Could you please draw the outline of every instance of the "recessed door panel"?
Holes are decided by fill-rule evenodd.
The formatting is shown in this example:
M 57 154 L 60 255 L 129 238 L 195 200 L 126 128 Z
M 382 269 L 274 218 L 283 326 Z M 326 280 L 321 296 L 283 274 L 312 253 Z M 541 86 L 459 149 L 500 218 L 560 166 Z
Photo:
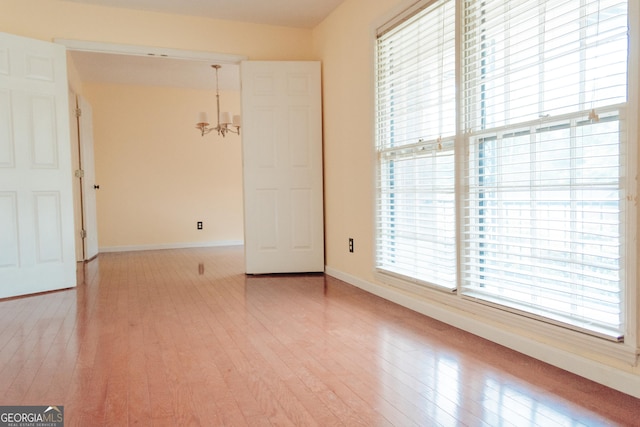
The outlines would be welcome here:
M 0 90 L 0 168 L 11 168 L 15 167 L 14 154 L 14 142 L 12 136 L 12 118 L 10 92 L 7 90 Z
M 30 141 L 32 157 L 32 167 L 37 168 L 58 168 L 58 145 L 56 137 L 57 131 L 56 127 L 55 108 L 55 99 L 50 96 L 32 96 L 29 100 L 29 109 Z
M 62 262 L 62 248 L 63 246 L 61 224 L 61 215 L 60 194 L 56 192 L 36 192 L 34 195 L 34 214 L 36 226 L 36 233 L 37 263 Z
M 256 124 L 261 130 L 261 136 L 260 141 L 255 144 L 255 151 L 250 155 L 255 157 L 255 162 L 259 167 L 264 169 L 277 167 L 277 156 L 276 133 L 275 125 L 276 123 L 276 113 L 272 108 L 266 107 L 261 107 L 256 109 L 254 119 Z
M 308 107 L 291 107 L 288 112 L 288 119 L 289 139 L 292 143 L 290 148 L 291 158 L 291 166 L 295 168 L 305 168 L 309 167 L 311 150 L 310 143 L 313 143 L 313 139 L 310 134 L 310 115 Z
M 304 73 L 289 73 L 286 77 L 286 88 L 288 96 L 306 96 L 310 94 L 311 87 L 312 85 L 311 76 Z
M 251 76 L 251 93 L 253 97 L 274 96 L 276 93 L 276 81 L 273 75 L 269 72 L 265 73 L 257 73 Z
M 14 192 L 0 192 L 0 236 L 3 236 L 0 240 L 0 268 L 17 267 L 19 262 L 18 229 L 18 225 L 17 220 L 18 216 L 17 203 L 17 194 Z
M 45 81 L 50 82 L 54 82 L 55 78 L 54 73 L 54 62 L 53 58 L 46 56 L 42 56 L 27 54 L 25 54 L 25 78 L 33 80 Z
M 8 46 L 0 46 L 0 75 L 4 75 L 7 76 L 10 74 L 9 65 L 9 51 Z
M 313 211 L 312 194 L 312 189 L 291 189 L 291 221 L 292 249 L 297 251 L 302 250 L 311 250 L 314 246 L 313 242 L 312 225 L 316 215 Z
M 257 229 L 258 237 L 258 246 L 260 251 L 274 251 L 278 249 L 278 191 L 275 189 L 258 189 L 255 194 L 257 208 L 262 220 L 264 226 Z

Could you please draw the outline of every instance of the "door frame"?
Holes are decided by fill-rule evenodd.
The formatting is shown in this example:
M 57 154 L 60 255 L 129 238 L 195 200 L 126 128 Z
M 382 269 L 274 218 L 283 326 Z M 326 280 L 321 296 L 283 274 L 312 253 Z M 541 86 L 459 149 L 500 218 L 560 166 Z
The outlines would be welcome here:
M 71 86 L 69 89 L 69 107 L 70 129 L 70 139 L 72 160 L 73 178 L 74 225 L 74 237 L 76 252 L 76 262 L 81 262 L 85 261 L 83 240 L 81 236 L 81 232 L 84 228 L 83 224 L 84 222 L 83 201 L 81 184 L 81 180 L 75 176 L 75 171 L 81 169 L 81 162 L 79 128 L 76 114 L 77 104 L 77 93 Z
M 213 52 L 197 51 L 136 45 L 95 42 L 79 40 L 59 38 L 55 38 L 54 43 L 60 44 L 66 47 L 68 51 L 74 51 L 137 56 L 165 58 L 192 61 L 201 61 L 210 64 L 218 63 L 223 64 L 234 64 L 239 65 L 241 61 L 249 59 L 244 55 L 226 54 Z
M 87 262 L 98 256 L 97 241 L 96 205 L 95 194 L 91 196 L 90 191 L 95 192 L 95 168 L 93 144 L 92 127 L 86 118 L 91 112 L 91 107 L 86 98 L 69 88 L 69 100 L 72 162 L 73 172 L 74 226 L 76 249 L 76 262 Z M 90 151 L 90 159 L 87 158 L 87 146 Z M 89 139 L 84 136 L 88 131 L 91 135 Z M 93 244 L 89 245 L 89 239 L 94 239 Z M 83 114 L 86 120 L 82 119 Z
M 215 64 L 231 64 L 239 66 L 241 62 L 249 58 L 244 55 L 239 55 L 177 49 L 153 47 L 149 46 L 106 43 L 71 39 L 55 38 L 52 42 L 65 46 L 68 52 L 88 52 L 108 55 L 110 54 L 174 59 L 195 62 L 201 62 L 208 65 Z M 75 188 L 81 185 L 77 183 L 74 176 L 74 203 L 77 217 L 75 228 L 77 232 L 75 244 L 81 246 L 76 252 L 77 262 L 86 261 L 84 240 L 80 236 L 80 231 L 83 227 L 84 210 L 82 206 L 82 188 Z M 71 131 L 74 167 L 74 171 L 81 163 L 81 157 L 76 161 L 75 157 L 80 155 L 80 129 L 76 128 Z M 76 97 L 81 96 L 75 88 L 70 88 L 69 93 Z M 77 108 L 77 102 L 75 98 L 69 101 Z M 77 119 L 73 114 L 72 123 Z

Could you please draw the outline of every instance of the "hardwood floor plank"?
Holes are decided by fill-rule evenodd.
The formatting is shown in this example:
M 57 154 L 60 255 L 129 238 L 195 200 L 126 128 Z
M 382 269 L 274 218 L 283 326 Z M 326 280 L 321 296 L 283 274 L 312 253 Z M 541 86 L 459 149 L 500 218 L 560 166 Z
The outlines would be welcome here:
M 74 330 L 74 323 L 67 320 L 74 317 L 70 314 L 75 311 L 73 293 L 59 293 L 62 303 L 57 312 L 51 320 L 54 326 L 52 330 L 55 334 L 45 357 L 40 358 L 40 365 L 35 375 L 34 380 L 22 400 L 37 402 L 44 401 L 48 398 L 60 400 L 53 400 L 50 402 L 63 401 L 64 394 L 50 395 L 49 390 L 62 390 L 66 387 L 73 371 L 75 360 L 73 349 L 68 345 Z
M 136 281 L 128 285 L 127 302 L 127 345 L 129 357 L 127 358 L 126 379 L 127 384 L 128 420 L 127 425 L 147 425 L 152 418 L 152 413 L 150 401 L 148 377 L 146 370 L 146 355 L 149 350 L 156 351 L 152 346 L 147 347 L 144 324 L 149 320 L 145 314 L 148 297 L 147 288 Z M 134 264 L 132 268 L 136 277 L 144 273 L 138 268 L 140 264 Z
M 5 369 L 13 370 L 15 374 L 2 399 L 8 401 L 24 400 L 29 390 L 34 384 L 39 387 L 40 383 L 36 379 L 41 366 L 48 356 L 62 323 L 59 319 L 64 316 L 59 311 L 67 312 L 63 303 L 63 297 L 58 291 L 50 295 L 39 316 L 39 320 L 35 322 L 23 341 L 23 345 L 6 364 Z M 47 380 L 46 376 L 41 380 Z
M 640 410 L 639 400 L 522 355 L 396 305 L 322 274 L 244 276 L 242 248 L 230 247 L 100 254 L 96 260 L 79 265 L 77 289 L 0 301 L 0 404 L 62 404 L 65 408 L 65 425 L 250 426 L 386 426 L 460 426 L 636 425 Z

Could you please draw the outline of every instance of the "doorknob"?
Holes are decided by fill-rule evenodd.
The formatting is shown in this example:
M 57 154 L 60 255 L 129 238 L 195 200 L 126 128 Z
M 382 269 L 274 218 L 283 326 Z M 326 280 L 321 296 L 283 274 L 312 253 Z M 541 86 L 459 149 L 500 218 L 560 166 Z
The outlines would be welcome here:
M 98 189 L 101 187 L 98 185 L 94 185 L 94 187 L 93 185 L 94 189 Z

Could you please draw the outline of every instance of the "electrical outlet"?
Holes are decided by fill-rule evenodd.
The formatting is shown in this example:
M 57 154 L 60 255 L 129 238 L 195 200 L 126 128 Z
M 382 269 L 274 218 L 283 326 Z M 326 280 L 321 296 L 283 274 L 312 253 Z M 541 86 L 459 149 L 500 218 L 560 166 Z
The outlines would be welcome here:
M 354 252 L 354 240 L 353 238 L 349 238 L 348 243 L 349 241 L 349 252 L 352 253 Z
M 197 224 L 197 228 L 198 230 L 202 230 L 203 228 L 203 223 L 202 221 L 198 221 Z

